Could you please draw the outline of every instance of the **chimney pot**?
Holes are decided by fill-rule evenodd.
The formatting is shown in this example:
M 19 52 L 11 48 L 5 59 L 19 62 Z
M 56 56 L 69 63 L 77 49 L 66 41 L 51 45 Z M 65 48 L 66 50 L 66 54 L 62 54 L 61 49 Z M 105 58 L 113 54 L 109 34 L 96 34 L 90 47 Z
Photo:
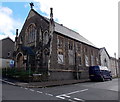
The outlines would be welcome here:
M 52 20 L 53 16 L 53 8 L 50 8 L 50 17 Z
M 16 29 L 16 36 L 18 36 L 18 29 Z

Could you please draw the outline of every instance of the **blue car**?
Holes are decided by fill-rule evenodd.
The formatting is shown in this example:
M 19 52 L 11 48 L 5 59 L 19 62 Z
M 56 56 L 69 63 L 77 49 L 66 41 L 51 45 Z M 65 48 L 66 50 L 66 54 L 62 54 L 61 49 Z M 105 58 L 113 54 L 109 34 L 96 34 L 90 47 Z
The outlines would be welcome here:
M 112 80 L 112 77 L 111 72 L 107 67 L 103 66 L 90 66 L 89 69 L 89 77 L 91 81 L 103 81 L 108 80 L 106 79 Z

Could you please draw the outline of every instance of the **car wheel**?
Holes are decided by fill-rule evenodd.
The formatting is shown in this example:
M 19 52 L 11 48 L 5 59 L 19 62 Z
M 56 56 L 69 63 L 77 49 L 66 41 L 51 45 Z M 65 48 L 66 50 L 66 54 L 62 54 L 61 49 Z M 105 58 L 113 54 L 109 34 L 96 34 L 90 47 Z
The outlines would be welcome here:
M 90 78 L 91 82 L 95 82 L 93 81 L 95 80 L 91 79 Z
M 112 78 L 110 78 L 110 81 L 112 81 Z
M 105 80 L 104 77 L 100 77 L 102 78 L 102 82 L 106 81 Z

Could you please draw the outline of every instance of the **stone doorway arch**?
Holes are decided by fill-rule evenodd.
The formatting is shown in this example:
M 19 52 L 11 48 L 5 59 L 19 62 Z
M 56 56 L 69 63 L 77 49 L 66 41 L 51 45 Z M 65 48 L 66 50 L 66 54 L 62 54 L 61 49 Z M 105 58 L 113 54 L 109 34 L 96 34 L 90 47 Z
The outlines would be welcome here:
M 17 66 L 15 67 L 19 68 L 22 68 L 23 66 L 23 53 L 21 52 L 19 52 L 16 57 L 17 61 Z

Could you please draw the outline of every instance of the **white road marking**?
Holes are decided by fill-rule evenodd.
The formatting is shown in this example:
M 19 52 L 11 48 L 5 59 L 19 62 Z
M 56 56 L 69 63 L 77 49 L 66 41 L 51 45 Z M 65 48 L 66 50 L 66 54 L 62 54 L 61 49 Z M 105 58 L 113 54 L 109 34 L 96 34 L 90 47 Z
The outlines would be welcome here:
M 41 93 L 42 93 L 44 92 L 38 91 L 36 92 Z
M 70 98 L 70 96 L 68 96 L 64 94 L 65 95 L 61 95 L 68 98 Z
M 85 89 L 83 90 L 76 91 L 69 93 L 65 94 L 68 95 L 69 95 L 81 92 L 87 91 L 89 89 Z
M 83 99 L 75 98 L 73 99 L 75 100 L 84 102 L 84 100 Z
M 9 84 L 14 85 L 16 85 L 14 83 L 10 82 L 0 79 L 0 81 L 2 81 Z
M 46 92 L 45 95 L 48 95 Z
M 27 88 L 23 88 L 27 90 L 29 89 Z
M 65 96 L 66 98 L 70 98 L 70 96 L 68 96 L 76 93 L 87 91 L 88 89 L 78 90 L 78 91 L 70 92 L 71 93 L 61 94 L 61 95 L 56 96 L 57 98 L 60 98 L 60 99 L 65 99 Z M 81 101 L 84 102 L 84 100 L 83 99 L 73 98 L 74 100 L 71 99 L 68 99 L 68 101 L 71 101 L 71 102 L 77 102 L 77 101 Z M 76 100 L 76 101 L 75 100 Z
M 46 95 L 53 96 L 52 94 L 48 94 Z
M 34 91 L 36 90 L 30 89 L 28 90 L 33 91 Z
M 68 101 L 74 102 L 78 102 L 73 100 L 71 100 L 73 99 L 68 99 Z
M 58 98 L 64 99 L 66 98 L 59 96 L 55 96 Z

